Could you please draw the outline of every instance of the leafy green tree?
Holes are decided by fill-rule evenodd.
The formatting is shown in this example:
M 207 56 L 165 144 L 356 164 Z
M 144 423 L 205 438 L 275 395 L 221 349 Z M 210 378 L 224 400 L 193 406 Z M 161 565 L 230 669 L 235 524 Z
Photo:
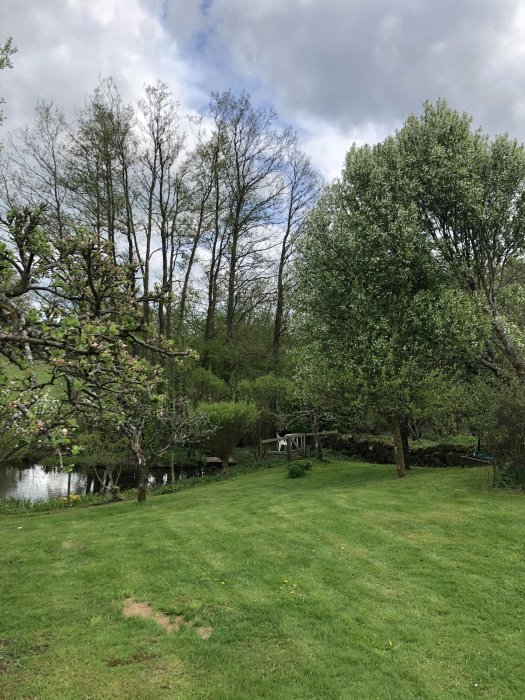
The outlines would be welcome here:
M 162 356 L 180 358 L 188 355 L 190 351 L 175 351 L 168 341 L 154 346 L 142 339 L 142 299 L 132 282 L 126 265 L 115 261 L 115 251 L 111 241 L 101 241 L 97 234 L 80 229 L 60 238 L 50 238 L 40 224 L 40 211 L 12 211 L 1 221 L 4 226 L 6 242 L 0 248 L 0 354 L 22 371 L 18 389 L 17 412 L 30 420 L 35 396 L 47 386 L 59 385 L 64 399 L 61 403 L 63 421 L 74 413 L 101 428 L 107 424 L 125 435 L 135 459 L 139 477 L 139 500 L 144 500 L 146 492 L 148 455 L 164 453 L 181 436 L 166 411 L 161 368 L 145 357 L 158 358 Z M 154 421 L 168 423 L 173 427 L 161 448 L 145 443 L 147 428 Z M 49 376 L 39 383 L 35 376 L 35 365 L 41 361 L 49 371 Z M 29 405 L 21 403 L 26 395 Z
M 479 350 L 475 308 L 465 293 L 448 288 L 426 239 L 420 235 L 416 208 L 409 198 L 410 188 L 396 140 L 392 138 L 374 147 L 352 148 L 348 154 L 342 180 L 327 191 L 310 222 L 304 244 L 304 254 L 301 265 L 303 320 L 313 341 L 308 366 L 320 365 L 329 385 L 343 384 L 355 403 L 369 404 L 389 423 L 394 439 L 399 477 L 405 476 L 405 453 L 402 442 L 401 427 L 410 416 L 432 413 L 439 401 L 441 385 L 455 380 L 457 373 Z
M 525 253 L 525 147 L 505 134 L 491 139 L 479 130 L 473 130 L 471 116 L 450 109 L 445 101 L 439 101 L 434 105 L 427 103 L 421 117 L 410 116 L 396 138 L 401 153 L 403 173 L 409 183 L 409 195 L 417 212 L 417 226 L 426 236 L 434 255 L 448 271 L 451 282 L 482 298 L 492 323 L 492 341 L 487 343 L 483 360 L 489 368 L 508 366 L 518 377 L 525 378 L 524 330 L 516 328 L 505 314 L 500 301 L 509 270 Z

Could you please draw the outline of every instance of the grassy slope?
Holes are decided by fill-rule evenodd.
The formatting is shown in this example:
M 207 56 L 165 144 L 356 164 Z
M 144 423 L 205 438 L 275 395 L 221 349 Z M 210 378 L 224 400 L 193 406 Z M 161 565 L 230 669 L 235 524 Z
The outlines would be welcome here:
M 3 595 L 0 696 L 10 698 L 189 698 L 193 699 L 293 698 L 525 698 L 523 615 L 523 555 L 525 499 L 522 495 L 489 492 L 487 470 L 415 469 L 403 482 L 395 479 L 392 467 L 337 462 L 315 467 L 304 479 L 286 480 L 284 466 L 170 496 L 152 498 L 142 507 L 132 503 L 44 515 L 2 518 L 1 564 Z M 128 596 L 215 629 L 209 641 L 201 640 L 192 628 L 169 634 L 151 620 L 121 617 L 122 602 Z
M 16 366 L 6 362 L 2 359 L 0 362 L 8 378 L 13 379 L 22 379 L 26 374 Z M 36 376 L 37 382 L 42 382 L 46 381 L 50 378 L 51 374 L 47 366 L 41 363 L 36 363 Z

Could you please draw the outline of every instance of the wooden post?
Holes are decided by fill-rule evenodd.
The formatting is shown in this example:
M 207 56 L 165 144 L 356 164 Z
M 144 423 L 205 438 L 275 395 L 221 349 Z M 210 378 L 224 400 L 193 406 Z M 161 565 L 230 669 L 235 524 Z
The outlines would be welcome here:
M 292 438 L 287 436 L 286 439 L 287 446 L 286 447 L 287 457 L 287 461 L 290 462 L 291 462 L 292 458 L 291 457 L 291 444 Z

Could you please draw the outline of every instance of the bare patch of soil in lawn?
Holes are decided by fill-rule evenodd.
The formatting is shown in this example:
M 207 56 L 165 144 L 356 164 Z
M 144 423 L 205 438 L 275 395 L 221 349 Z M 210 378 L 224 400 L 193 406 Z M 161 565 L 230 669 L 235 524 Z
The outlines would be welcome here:
M 142 653 L 137 652 L 128 658 L 120 659 L 111 659 L 107 661 L 107 667 L 113 667 L 126 665 L 138 663 L 152 660 L 156 658 L 155 656 L 150 654 Z
M 210 638 L 213 631 L 212 627 L 202 626 L 196 629 L 198 636 L 202 639 L 206 640 Z
M 125 618 L 134 617 L 141 617 L 147 619 L 152 619 L 164 629 L 168 632 L 179 632 L 182 627 L 189 628 L 193 627 L 194 621 L 186 621 L 182 615 L 171 617 L 165 613 L 155 610 L 150 604 L 143 602 L 139 602 L 132 598 L 128 598 L 124 600 L 122 612 Z M 210 638 L 213 631 L 213 627 L 202 626 L 195 629 L 198 636 L 202 639 L 206 640 Z

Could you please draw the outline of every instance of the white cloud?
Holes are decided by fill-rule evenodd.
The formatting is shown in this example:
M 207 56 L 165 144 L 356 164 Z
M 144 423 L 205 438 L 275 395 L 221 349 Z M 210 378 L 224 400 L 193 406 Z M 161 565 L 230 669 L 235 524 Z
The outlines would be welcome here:
M 110 75 L 115 78 L 127 99 L 134 101 L 142 92 L 143 85 L 160 79 L 168 82 L 175 98 L 185 105 L 195 99 L 194 84 L 189 66 L 181 57 L 173 38 L 167 34 L 158 15 L 150 11 L 137 0 L 28 0 L 22 1 L 10 0 L 3 12 L 2 31 L 5 37 L 12 36 L 18 52 L 14 57 L 15 69 L 2 74 L 1 94 L 6 98 L 5 114 L 8 120 L 3 128 L 12 128 L 27 123 L 38 98 L 50 99 L 70 113 L 82 105 L 85 95 L 93 90 L 101 76 Z
M 302 147 L 328 182 L 340 176 L 344 163 L 344 156 L 354 142 L 356 145 L 373 144 L 383 139 L 399 125 L 380 125 L 372 123 L 347 129 L 323 121 L 310 118 L 300 118 Z
M 4 131 L 27 123 L 38 98 L 50 99 L 70 113 L 83 104 L 84 95 L 94 89 L 100 76 L 113 75 L 128 100 L 135 101 L 145 83 L 165 80 L 184 111 L 205 106 L 210 89 L 249 89 L 255 102 L 274 103 L 282 119 L 298 128 L 307 150 L 328 179 L 339 174 L 345 153 L 352 142 L 376 141 L 399 125 L 410 112 L 419 111 L 424 100 L 446 97 L 453 107 L 473 113 L 475 123 L 492 132 L 507 130 L 525 141 L 525 74 L 522 69 L 525 48 L 525 10 L 519 0 L 360 0 L 231 0 L 2 0 L 2 39 L 12 36 L 19 49 L 13 70 L 0 73 L 0 94 L 6 98 Z

